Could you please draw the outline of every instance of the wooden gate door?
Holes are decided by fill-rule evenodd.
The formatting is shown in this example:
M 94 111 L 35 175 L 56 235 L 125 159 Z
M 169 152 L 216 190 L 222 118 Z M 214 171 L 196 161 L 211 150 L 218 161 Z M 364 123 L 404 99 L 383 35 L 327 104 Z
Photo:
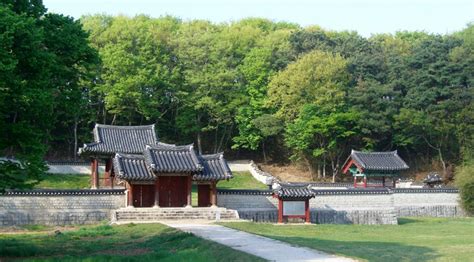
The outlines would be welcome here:
M 201 207 L 209 207 L 210 205 L 210 189 L 211 189 L 210 185 L 202 184 L 203 185 L 198 185 L 198 206 Z
M 154 194 L 155 192 L 154 185 L 132 185 L 133 187 L 133 191 L 132 189 L 133 195 L 133 206 L 136 207 L 152 207 L 154 204 Z
M 187 176 L 161 176 L 159 181 L 159 203 L 160 207 L 182 207 L 186 206 L 187 201 Z

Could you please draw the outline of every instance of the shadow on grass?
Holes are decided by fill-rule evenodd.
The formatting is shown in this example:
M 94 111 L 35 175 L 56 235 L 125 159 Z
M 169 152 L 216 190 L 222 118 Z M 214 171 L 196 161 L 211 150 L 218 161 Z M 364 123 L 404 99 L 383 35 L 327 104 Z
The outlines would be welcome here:
M 415 262 L 431 261 L 438 257 L 436 251 L 430 248 L 417 246 L 407 245 L 397 243 L 385 242 L 352 241 L 345 241 L 323 240 L 311 238 L 291 237 L 274 237 L 275 239 L 300 246 L 304 246 L 328 253 L 342 256 L 371 261 L 382 261 L 386 262 L 395 261 L 411 261 Z
M 401 225 L 409 224 L 414 223 L 421 223 L 422 221 L 416 219 L 406 218 L 398 218 L 398 224 Z

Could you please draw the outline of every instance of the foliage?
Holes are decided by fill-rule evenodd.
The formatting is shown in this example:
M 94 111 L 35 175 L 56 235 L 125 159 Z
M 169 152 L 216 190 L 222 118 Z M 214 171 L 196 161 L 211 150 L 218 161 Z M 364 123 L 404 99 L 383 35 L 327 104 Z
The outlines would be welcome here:
M 469 214 L 474 215 L 474 161 L 470 160 L 472 161 L 467 161 L 464 165 L 460 167 L 456 173 L 456 177 L 455 182 L 460 191 L 460 199 L 463 207 L 465 211 Z
M 38 182 L 42 178 L 38 176 L 43 172 L 42 166 L 38 164 L 34 164 L 26 162 L 23 163 L 6 160 L 7 161 L 0 160 L 0 193 L 4 192 L 6 188 L 7 189 L 30 189 L 34 187 Z
M 333 254 L 354 258 L 359 261 L 467 261 L 471 260 L 474 241 L 474 236 L 469 228 L 474 226 L 474 218 L 401 218 L 398 225 L 332 225 L 328 224 L 310 225 L 290 225 L 282 226 L 265 223 L 221 223 L 225 226 L 275 239 L 295 245 L 307 247 Z
M 42 161 L 51 143 L 58 142 L 62 144 L 72 140 L 73 132 L 65 133 L 71 125 L 76 127 L 80 117 L 84 118 L 84 109 L 87 105 L 86 94 L 88 89 L 82 84 L 91 79 L 88 73 L 99 60 L 95 51 L 88 45 L 87 34 L 83 31 L 80 23 L 69 17 L 55 14 L 45 14 L 46 10 L 41 1 L 13 1 L 3 1 L 0 5 L 0 72 L 0 131 L 2 135 L 0 139 L 0 150 L 4 155 L 17 157 L 23 164 L 23 169 L 5 163 L 1 165 L 5 172 L 12 172 L 2 174 L 5 180 L 3 184 L 12 187 L 24 187 L 20 184 L 28 179 L 36 180 L 45 169 Z
M 54 158 L 75 158 L 78 146 L 91 140 L 90 131 L 94 123 L 125 125 L 156 124 L 160 140 L 179 144 L 195 142 L 200 153 L 210 153 L 234 150 L 233 154 L 248 157 L 263 156 L 264 161 L 281 161 L 289 156 L 306 161 L 306 165 L 324 175 L 327 170 L 335 174 L 340 171 L 340 158 L 346 156 L 350 149 L 383 151 L 397 149 L 413 168 L 438 162 L 448 174 L 449 167 L 474 154 L 474 52 L 473 24 L 468 24 L 464 30 L 444 35 L 402 31 L 394 34 L 378 34 L 366 39 L 355 32 L 326 30 L 316 26 L 303 28 L 295 24 L 256 18 L 218 24 L 202 20 L 184 20 L 169 16 L 154 18 L 142 15 L 134 17 L 99 15 L 84 16 L 79 21 L 59 14 L 47 13 L 41 1 L 6 0 L 0 4 L 0 147 L 3 155 L 16 157 L 41 171 L 45 155 Z

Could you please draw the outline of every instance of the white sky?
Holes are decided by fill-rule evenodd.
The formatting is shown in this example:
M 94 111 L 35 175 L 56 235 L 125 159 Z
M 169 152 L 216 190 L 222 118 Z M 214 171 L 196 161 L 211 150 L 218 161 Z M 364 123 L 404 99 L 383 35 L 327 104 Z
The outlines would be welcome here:
M 277 21 L 285 21 L 297 23 L 303 26 L 318 25 L 324 28 L 334 30 L 354 30 L 365 36 L 369 36 L 374 33 L 393 33 L 400 30 L 421 31 L 444 34 L 463 29 L 467 23 L 474 21 L 474 0 L 351 0 L 238 0 L 106 0 L 42 0 L 50 12 L 60 13 L 78 18 L 83 15 L 101 13 L 116 15 L 121 14 L 132 16 L 139 14 L 146 14 L 156 18 L 162 15 L 171 15 L 179 17 L 185 20 L 194 19 L 204 19 L 216 22 L 226 22 L 248 17 L 262 17 Z

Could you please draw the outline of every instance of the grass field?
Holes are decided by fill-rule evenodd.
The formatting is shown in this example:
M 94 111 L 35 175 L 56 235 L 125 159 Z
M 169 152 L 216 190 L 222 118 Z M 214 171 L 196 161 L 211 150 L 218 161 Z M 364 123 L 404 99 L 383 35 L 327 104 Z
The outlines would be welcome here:
M 474 218 L 447 219 L 439 218 L 404 218 L 399 220 L 399 225 L 283 225 L 285 226 L 260 223 L 223 223 L 223 225 L 229 227 L 261 235 L 297 245 L 304 246 L 331 253 L 348 257 L 352 257 L 362 261 L 470 261 L 474 261 Z
M 41 189 L 85 189 L 90 188 L 90 175 L 64 174 L 45 174 L 42 178 L 43 180 L 34 188 Z M 227 189 L 266 189 L 267 187 L 263 184 L 253 178 L 249 172 L 233 172 L 234 177 L 228 181 L 220 181 L 218 184 L 218 188 Z M 193 191 L 193 198 L 197 199 L 197 190 L 194 186 Z
M 68 228 L 61 228 L 62 232 L 58 234 L 54 233 L 55 229 L 42 226 L 30 227 L 26 230 L 12 233 L 0 232 L 0 261 L 18 259 L 24 260 L 69 261 L 85 260 L 90 261 L 219 261 L 263 261 L 258 258 L 232 249 L 159 224 L 142 224 L 138 225 L 130 224 L 129 225 L 113 226 L 106 225 Z
M 35 186 L 35 188 L 40 189 L 86 189 L 90 188 L 90 175 L 68 174 L 44 174 L 40 183 Z
M 234 177 L 228 181 L 221 181 L 216 185 L 220 189 L 267 189 L 268 187 L 264 184 L 258 181 L 248 172 L 233 172 Z

